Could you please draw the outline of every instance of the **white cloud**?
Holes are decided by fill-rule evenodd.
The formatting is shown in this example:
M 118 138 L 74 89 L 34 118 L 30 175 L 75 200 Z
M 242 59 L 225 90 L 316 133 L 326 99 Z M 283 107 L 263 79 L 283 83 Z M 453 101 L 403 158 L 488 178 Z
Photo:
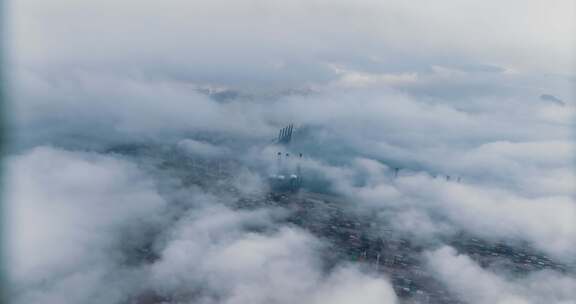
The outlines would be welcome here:
M 503 238 L 519 238 L 529 241 L 542 250 L 553 255 L 571 259 L 576 251 L 576 204 L 570 196 L 554 196 L 531 199 L 499 189 L 435 181 L 424 177 L 401 179 L 398 183 L 402 193 L 410 193 L 412 202 L 429 209 L 429 212 L 436 212 L 448 217 L 451 221 L 457 223 L 458 226 L 488 238 L 492 236 Z
M 250 85 L 252 81 L 264 85 L 284 86 L 308 82 L 300 76 L 304 73 L 313 80 L 322 81 L 334 79 L 326 63 L 340 62 L 369 68 L 383 62 L 391 66 L 435 60 L 437 65 L 447 62 L 459 62 L 497 65 L 517 70 L 572 74 L 574 42 L 573 35 L 575 8 L 573 2 L 558 0 L 550 2 L 513 0 L 505 3 L 462 1 L 445 1 L 441 3 L 414 4 L 396 0 L 390 1 L 262 1 L 248 0 L 236 2 L 210 1 L 183 2 L 171 0 L 150 4 L 132 0 L 116 1 L 84 1 L 80 4 L 69 0 L 53 0 L 49 1 L 25 0 L 11 5 L 16 56 L 21 61 L 42 66 L 46 64 L 88 66 L 98 69 L 104 64 L 117 71 L 144 71 L 151 67 L 193 79 L 208 79 L 235 85 Z
M 576 209 L 573 165 L 574 91 L 574 3 L 567 1 L 451 1 L 412 4 L 405 1 L 326 1 L 164 1 L 152 4 L 133 0 L 114 1 L 22 0 L 10 6 L 12 104 L 14 151 L 45 144 L 101 151 L 116 143 L 167 143 L 200 157 L 234 156 L 264 171 L 272 171 L 278 147 L 268 146 L 280 125 L 290 122 L 303 126 L 302 142 L 292 145 L 307 155 L 300 163 L 309 181 L 318 177 L 330 182 L 329 189 L 346 196 L 353 207 L 392 217 L 394 227 L 424 239 L 464 231 L 489 239 L 522 240 L 560 259 L 571 259 L 576 253 Z M 364 274 L 353 266 L 343 266 L 326 275 L 319 270 L 318 240 L 303 230 L 278 225 L 272 211 L 239 212 L 220 207 L 223 198 L 194 189 L 176 189 L 169 195 L 193 209 L 173 226 L 172 219 L 157 216 L 166 203 L 156 192 L 152 178 L 126 160 L 93 152 L 74 152 L 41 146 L 10 158 L 8 182 L 16 290 L 20 302 L 116 302 L 138 292 L 143 284 L 157 292 L 213 303 L 294 303 L 348 302 L 349 298 L 390 303 L 396 298 L 385 279 Z M 444 249 L 430 254 L 437 271 L 469 300 L 479 302 L 529 301 L 531 287 L 545 300 L 567 299 L 572 280 L 543 273 L 512 282 L 478 267 L 471 260 Z M 164 242 L 155 243 L 161 258 L 150 267 L 118 269 L 119 236 L 145 221 L 162 221 Z M 231 181 L 245 195 L 260 193 L 266 186 L 256 170 L 243 168 Z M 471 290 L 446 278 L 453 262 L 483 281 L 479 288 Z M 463 177 L 461 184 L 431 179 L 430 173 Z M 549 104 L 537 97 L 545 93 L 560 97 L 567 105 Z M 535 286 L 537 279 L 554 281 L 548 292 Z M 219 101 L 205 92 L 231 95 Z M 402 168 L 398 178 L 392 177 L 394 167 Z
M 161 294 L 180 301 L 194 301 L 204 303 L 295 303 L 351 303 L 359 301 L 366 303 L 396 303 L 396 297 L 389 283 L 383 277 L 375 277 L 362 273 L 353 264 L 336 269 L 327 275 L 323 274 L 319 255 L 322 245 L 316 238 L 299 229 L 283 227 L 273 233 L 260 233 L 245 231 L 247 226 L 271 225 L 269 217 L 261 211 L 245 212 L 234 212 L 228 209 L 208 208 L 200 213 L 196 212 L 181 220 L 172 232 L 159 260 L 151 268 L 151 285 Z
M 468 182 L 458 183 L 452 178 L 451 182 L 445 181 L 443 177 L 435 179 L 425 174 L 419 173 L 412 175 L 400 176 L 393 180 L 390 175 L 374 183 L 354 186 L 355 179 L 336 179 L 336 190 L 358 204 L 358 208 L 386 214 L 392 212 L 392 222 L 397 228 L 419 236 L 444 236 L 453 233 L 456 228 L 490 239 L 514 240 L 519 239 L 527 241 L 541 250 L 563 260 L 571 261 L 576 251 L 576 203 L 570 195 L 555 195 L 535 197 L 529 197 L 497 187 Z
M 455 250 L 449 247 L 444 247 L 428 253 L 428 262 L 430 267 L 448 287 L 460 297 L 471 303 L 559 303 L 567 304 L 574 303 L 576 286 L 576 282 L 574 278 L 557 273 L 544 271 L 531 274 L 522 278 L 511 279 L 482 268 L 467 256 L 457 254 Z
M 137 298 L 144 299 L 151 293 L 176 301 L 192 301 L 204 303 L 292 303 L 297 300 L 312 304 L 335 300 L 345 303 L 361 298 L 365 303 L 396 303 L 396 296 L 386 278 L 364 274 L 355 265 L 344 265 L 325 275 L 321 259 L 322 242 L 303 230 L 276 225 L 282 214 L 275 210 L 234 211 L 223 206 L 224 199 L 197 190 L 189 192 L 188 199 L 195 202 L 190 209 L 179 209 L 181 214 L 176 222 L 165 209 L 171 207 L 157 192 L 153 181 L 133 164 L 120 158 L 93 153 L 68 151 L 49 147 L 38 147 L 19 155 L 14 155 L 9 160 L 10 264 L 14 289 L 13 300 L 17 303 L 119 303 Z M 136 258 L 123 250 L 132 250 L 129 244 L 140 246 L 152 240 L 154 244 L 151 248 L 160 258 L 151 264 L 127 263 L 125 259 Z M 151 227 L 163 227 L 159 238 L 154 241 Z
M 7 197 L 10 268 L 14 285 L 16 303 L 42 303 L 115 302 L 122 299 L 123 293 L 122 288 L 127 288 L 131 271 L 115 270 L 120 257 L 116 249 L 123 234 L 133 229 L 140 229 L 145 224 L 151 225 L 158 220 L 157 216 L 164 206 L 164 201 L 155 191 L 151 180 L 143 175 L 133 164 L 120 159 L 93 153 L 73 152 L 47 147 L 39 147 L 20 155 L 11 157 L 8 161 L 8 192 Z M 113 272 L 117 273 L 108 279 Z

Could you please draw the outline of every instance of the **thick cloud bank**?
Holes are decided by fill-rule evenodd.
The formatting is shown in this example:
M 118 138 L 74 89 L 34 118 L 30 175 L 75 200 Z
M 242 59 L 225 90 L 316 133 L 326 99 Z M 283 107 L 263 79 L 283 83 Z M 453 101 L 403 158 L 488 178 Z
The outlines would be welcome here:
M 22 155 L 12 156 L 8 161 L 8 192 L 10 229 L 10 262 L 15 281 L 15 291 L 18 295 L 17 303 L 78 303 L 94 297 L 93 302 L 117 302 L 123 289 L 132 275 L 131 271 L 122 269 L 122 256 L 114 248 L 123 247 L 122 237 L 135 230 L 143 229 L 150 221 L 154 221 L 166 202 L 154 191 L 153 183 L 132 164 L 122 160 L 91 153 L 76 153 L 48 147 L 38 147 Z
M 576 251 L 576 204 L 569 190 L 564 194 L 546 195 L 534 197 L 504 189 L 506 187 L 468 183 L 446 182 L 443 177 L 435 178 L 427 174 L 406 175 L 392 180 L 389 169 L 380 164 L 364 161 L 359 162 L 363 172 L 369 165 L 368 184 L 360 187 L 351 185 L 355 180 L 340 181 L 339 191 L 360 203 L 367 203 L 370 210 L 385 210 L 389 208 L 396 209 L 399 215 L 408 217 L 395 220 L 398 225 L 405 225 L 404 230 L 425 235 L 436 232 L 440 235 L 446 232 L 446 225 L 451 225 L 484 237 L 508 240 L 519 239 L 528 241 L 543 251 L 561 258 L 572 260 Z M 424 216 L 424 214 L 438 217 L 436 223 L 427 223 L 426 218 L 410 219 L 414 216 Z M 415 227 L 410 221 L 412 220 L 419 222 Z
M 264 234 L 244 231 L 246 226 L 256 226 L 267 223 L 266 214 L 250 213 L 235 213 L 229 210 L 216 210 L 210 209 L 181 220 L 170 234 L 171 239 L 162 250 L 160 260 L 151 266 L 151 285 L 161 293 L 169 294 L 177 300 L 181 298 L 198 297 L 197 301 L 201 303 L 328 303 L 350 303 L 354 301 L 360 301 L 364 303 L 396 303 L 396 295 L 386 280 L 364 274 L 352 266 L 343 266 L 325 276 L 319 267 L 321 262 L 317 253 L 321 243 L 310 235 L 300 230 L 284 227 L 270 234 Z
M 50 147 L 38 147 L 26 153 L 9 158 L 9 189 L 11 236 L 10 249 L 15 303 L 121 303 L 125 301 L 147 302 L 162 299 L 179 303 L 293 303 L 297 301 L 305 303 L 349 303 L 353 299 L 361 299 L 365 303 L 396 303 L 395 293 L 385 278 L 365 274 L 353 265 L 344 265 L 327 273 L 323 271 L 320 256 L 322 242 L 304 231 L 293 227 L 277 227 L 273 221 L 282 215 L 272 210 L 234 211 L 224 206 L 219 198 L 198 190 L 188 193 L 189 204 L 196 206 L 173 222 L 169 220 L 167 201 L 157 193 L 155 183 L 133 164 L 120 158 L 84 152 L 72 152 Z M 164 227 L 158 239 L 142 257 L 136 253 L 155 231 L 150 227 Z M 159 256 L 151 263 L 143 263 L 150 253 Z
M 429 263 L 432 270 L 438 273 L 439 277 L 443 280 L 464 299 L 472 303 L 573 303 L 576 296 L 576 279 L 572 277 L 566 277 L 554 272 L 537 272 L 521 279 L 509 280 L 505 277 L 494 272 L 483 269 L 468 257 L 464 255 L 458 255 L 453 248 L 443 247 L 428 254 Z

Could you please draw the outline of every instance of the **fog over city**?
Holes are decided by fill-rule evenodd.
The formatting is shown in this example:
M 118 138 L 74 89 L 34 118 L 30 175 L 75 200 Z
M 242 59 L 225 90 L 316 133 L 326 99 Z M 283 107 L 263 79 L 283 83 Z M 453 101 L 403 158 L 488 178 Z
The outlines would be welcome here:
M 10 299 L 14 303 L 143 303 L 255 304 L 260 303 L 576 303 L 576 188 L 574 135 L 576 102 L 576 2 L 563 0 L 493 1 L 452 0 L 429 2 L 358 0 L 123 1 L 21 0 L 8 3 L 8 17 L 9 147 L 5 163 L 5 191 Z M 269 182 L 283 170 L 301 178 L 301 189 L 281 194 Z M 293 124 L 290 143 L 282 145 L 279 130 Z

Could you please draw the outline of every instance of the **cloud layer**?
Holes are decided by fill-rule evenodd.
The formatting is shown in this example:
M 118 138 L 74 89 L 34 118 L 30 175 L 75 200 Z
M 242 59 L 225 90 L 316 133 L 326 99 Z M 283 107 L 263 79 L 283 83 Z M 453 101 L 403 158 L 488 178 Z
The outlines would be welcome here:
M 538 272 L 521 279 L 509 280 L 505 277 L 494 272 L 483 269 L 468 257 L 464 255 L 459 255 L 453 248 L 445 247 L 429 253 L 428 258 L 432 269 L 454 290 L 458 293 L 461 298 L 466 299 L 470 303 L 572 303 L 576 296 L 574 292 L 576 285 L 576 280 L 572 277 L 566 277 L 554 272 Z
M 144 303 L 168 301 L 180 303 L 397 303 L 397 297 L 387 277 L 363 271 L 356 263 L 342 262 L 327 271 L 323 256 L 328 240 L 285 221 L 289 208 L 236 209 L 237 198 L 254 197 L 266 192 L 266 176 L 278 170 L 276 154 L 281 148 L 272 144 L 278 129 L 291 122 L 297 126 L 290 152 L 305 154 L 302 160 L 285 161 L 284 166 L 293 169 L 299 164 L 310 190 L 338 196 L 338 207 L 349 216 L 365 215 L 377 236 L 389 227 L 428 247 L 423 257 L 431 274 L 467 303 L 570 303 L 575 273 L 547 271 L 514 275 L 498 272 L 443 244 L 464 233 L 491 242 L 518 244 L 568 265 L 576 261 L 576 214 L 574 162 L 575 58 L 574 24 L 576 8 L 571 1 L 451 1 L 412 4 L 401 1 L 280 1 L 165 1 L 153 4 L 130 0 L 116 1 L 22 0 L 10 7 L 11 146 L 7 174 L 11 260 L 15 302 L 24 303 Z M 217 175 L 228 162 L 234 165 L 229 176 L 211 185 L 207 176 Z M 198 164 L 189 166 L 177 162 L 182 154 Z M 215 165 L 205 173 L 202 164 Z
M 83 152 L 72 152 L 50 147 L 39 147 L 9 160 L 11 238 L 10 249 L 14 288 L 12 300 L 16 303 L 108 303 L 162 301 L 205 303 L 292 303 L 297 300 L 306 303 L 348 303 L 352 299 L 361 299 L 366 303 L 396 303 L 396 295 L 385 278 L 365 274 L 355 265 L 343 265 L 327 273 L 323 269 L 321 257 L 322 242 L 305 231 L 289 226 L 279 226 L 275 223 L 282 215 L 273 210 L 235 211 L 225 207 L 223 199 L 199 190 L 188 192 L 188 203 L 192 208 L 178 214 L 178 221 L 172 218 L 170 199 L 160 196 L 153 181 L 132 163 L 115 157 Z

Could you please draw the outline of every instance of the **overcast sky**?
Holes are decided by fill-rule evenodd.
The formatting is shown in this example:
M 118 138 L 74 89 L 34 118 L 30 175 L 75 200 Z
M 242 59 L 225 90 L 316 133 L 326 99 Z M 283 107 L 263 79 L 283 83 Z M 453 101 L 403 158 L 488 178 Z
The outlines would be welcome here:
M 167 197 L 157 186 L 158 177 L 121 155 L 99 153 L 116 143 L 166 143 L 197 157 L 226 157 L 240 146 L 241 160 L 273 168 L 273 149 L 265 146 L 285 124 L 294 123 L 307 135 L 305 169 L 327 180 L 331 191 L 346 198 L 356 209 L 384 217 L 393 214 L 395 228 L 431 240 L 463 231 L 491 240 L 519 240 L 563 262 L 571 262 L 576 254 L 576 203 L 574 199 L 574 112 L 576 105 L 576 2 L 568 0 L 447 1 L 345 0 L 136 1 L 132 0 L 20 0 L 10 3 L 8 9 L 11 145 L 7 176 L 14 286 L 18 303 L 116 303 L 148 290 L 170 292 L 187 299 L 201 288 L 198 303 L 293 303 L 295 293 L 303 303 L 345 303 L 362 296 L 365 303 L 394 303 L 397 298 L 387 278 L 364 273 L 355 265 L 342 265 L 327 275 L 318 262 L 323 241 L 304 230 L 275 224 L 283 215 L 275 210 L 240 212 L 225 208 L 227 198 L 215 196 L 204 189 L 179 189 Z M 447 246 L 428 251 L 429 270 L 470 303 L 507 303 L 511 300 L 542 303 L 570 300 L 576 287 L 574 277 L 550 272 L 512 279 L 481 266 Z M 156 250 L 160 261 L 148 267 L 122 268 L 120 242 L 141 228 L 160 230 L 163 240 Z M 262 188 L 262 172 L 243 171 L 236 182 L 256 191 Z M 182 200 L 182 194 L 191 210 L 176 222 L 166 215 L 173 200 Z M 463 183 L 446 183 L 432 177 L 439 173 L 462 177 Z M 252 232 L 245 224 L 256 221 L 265 234 Z M 484 283 L 474 287 L 462 282 L 479 277 Z M 392 178 L 392 167 L 404 168 L 399 178 Z M 550 288 L 534 288 L 543 279 Z M 226 264 L 232 254 L 239 262 Z

